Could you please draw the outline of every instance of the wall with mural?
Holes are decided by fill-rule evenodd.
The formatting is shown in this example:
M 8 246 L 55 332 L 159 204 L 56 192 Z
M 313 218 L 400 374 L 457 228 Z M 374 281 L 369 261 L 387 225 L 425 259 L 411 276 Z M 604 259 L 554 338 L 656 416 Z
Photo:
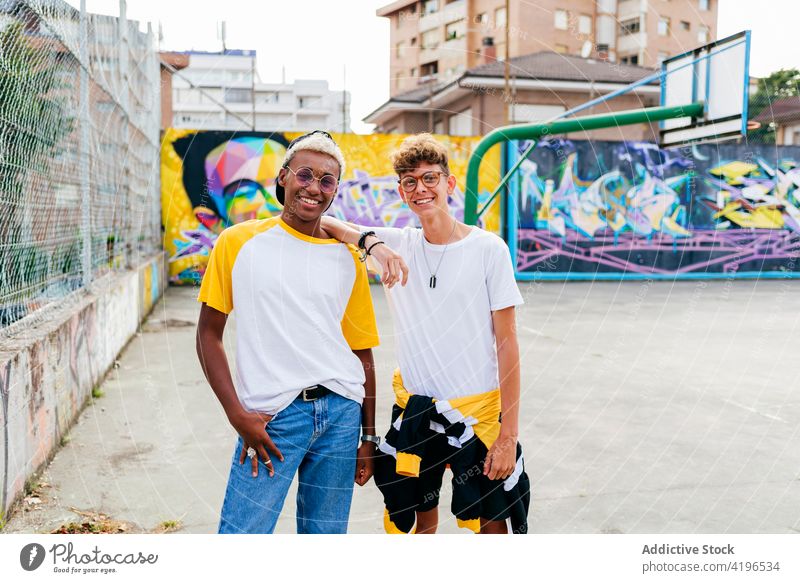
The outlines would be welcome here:
M 164 246 L 169 258 L 170 282 L 195 284 L 201 279 L 216 237 L 226 226 L 254 218 L 266 218 L 280 213 L 281 208 L 274 196 L 274 185 L 287 145 L 299 133 L 231 132 L 167 129 L 162 142 L 162 218 L 165 231 Z M 334 138 L 343 150 L 348 166 L 329 214 L 360 225 L 402 227 L 415 224 L 415 216 L 400 199 L 389 156 L 406 135 L 373 135 L 333 134 Z M 450 150 L 450 168 L 458 180 L 458 188 L 450 203 L 456 215 L 463 216 L 463 189 L 467 163 L 478 138 L 438 136 Z M 484 157 L 480 186 L 481 200 L 485 201 L 499 181 L 500 150 L 498 145 Z M 496 232 L 500 230 L 499 200 L 487 212 L 482 227 Z
M 516 183 L 518 197 L 510 218 L 518 220 L 517 241 L 517 271 L 532 274 L 635 274 L 653 276 L 766 273 L 792 275 L 800 271 L 800 147 L 779 147 L 767 145 L 708 144 L 664 151 L 652 143 L 551 140 L 540 143 L 523 163 Z M 526 148 L 523 142 L 510 151 L 512 161 Z

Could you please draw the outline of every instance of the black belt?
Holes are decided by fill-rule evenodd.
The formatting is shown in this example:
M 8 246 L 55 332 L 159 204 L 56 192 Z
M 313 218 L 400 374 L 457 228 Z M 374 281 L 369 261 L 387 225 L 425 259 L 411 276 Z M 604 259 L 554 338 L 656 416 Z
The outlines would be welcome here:
M 297 398 L 302 400 L 308 402 L 314 401 L 324 396 L 333 392 L 328 388 L 320 384 L 318 384 L 303 389 L 300 393 Z

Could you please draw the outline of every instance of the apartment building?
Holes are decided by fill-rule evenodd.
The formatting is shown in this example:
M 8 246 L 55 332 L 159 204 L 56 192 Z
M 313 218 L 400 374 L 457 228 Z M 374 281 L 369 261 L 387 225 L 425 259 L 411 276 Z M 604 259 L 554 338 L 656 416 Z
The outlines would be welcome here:
M 183 56 L 182 68 L 171 78 L 171 97 L 168 92 L 165 98 L 171 98 L 172 127 L 218 130 L 300 131 L 322 128 L 337 132 L 350 132 L 350 98 L 348 92 L 332 91 L 325 80 L 296 80 L 292 83 L 262 83 L 258 75 L 256 51 L 228 49 L 220 52 L 191 51 L 179 53 L 161 53 L 162 63 L 175 63 Z
M 550 51 L 654 68 L 666 58 L 716 39 L 718 0 L 538 0 L 534 2 L 511 0 L 507 14 L 505 0 L 398 0 L 379 9 L 376 15 L 390 19 L 390 96 L 412 90 L 432 77 L 441 82 L 454 79 L 481 63 L 487 48 L 500 59 Z

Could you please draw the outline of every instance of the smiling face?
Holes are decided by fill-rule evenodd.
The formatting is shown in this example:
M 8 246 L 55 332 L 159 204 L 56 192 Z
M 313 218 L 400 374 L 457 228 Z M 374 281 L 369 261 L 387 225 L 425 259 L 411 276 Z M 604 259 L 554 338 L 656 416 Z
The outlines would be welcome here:
M 326 174 L 338 179 L 340 171 L 339 165 L 335 158 L 327 154 L 310 150 L 301 150 L 294 155 L 290 161 L 287 168 L 282 168 L 278 177 L 279 183 L 285 188 L 285 201 L 283 214 L 285 220 L 289 214 L 295 217 L 300 221 L 306 223 L 318 221 L 321 215 L 328 207 L 335 196 L 337 192 L 327 193 L 320 188 L 320 181 Z M 308 168 L 316 179 L 304 186 L 297 176 L 297 172 Z
M 421 161 L 414 170 L 402 172 L 399 176 L 400 183 L 397 188 L 403 201 L 407 203 L 412 212 L 421 217 L 429 216 L 443 211 L 449 214 L 448 198 L 454 191 L 457 179 L 451 174 L 446 174 L 441 165 Z M 426 186 L 423 177 L 431 172 L 439 179 L 435 186 Z M 410 177 L 415 178 L 417 183 L 416 188 L 406 190 L 403 186 L 404 179 Z

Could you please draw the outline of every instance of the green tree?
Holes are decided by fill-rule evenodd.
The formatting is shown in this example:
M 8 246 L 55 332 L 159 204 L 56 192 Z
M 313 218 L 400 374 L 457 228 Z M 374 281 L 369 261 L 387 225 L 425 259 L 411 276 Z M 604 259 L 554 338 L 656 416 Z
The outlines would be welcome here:
M 748 114 L 749 119 L 755 118 L 777 100 L 800 95 L 800 70 L 794 68 L 790 69 L 782 69 L 772 73 L 768 76 L 759 80 L 757 92 L 749 97 Z M 775 124 L 763 123 L 759 129 L 748 132 L 748 140 L 766 143 L 775 143 Z

